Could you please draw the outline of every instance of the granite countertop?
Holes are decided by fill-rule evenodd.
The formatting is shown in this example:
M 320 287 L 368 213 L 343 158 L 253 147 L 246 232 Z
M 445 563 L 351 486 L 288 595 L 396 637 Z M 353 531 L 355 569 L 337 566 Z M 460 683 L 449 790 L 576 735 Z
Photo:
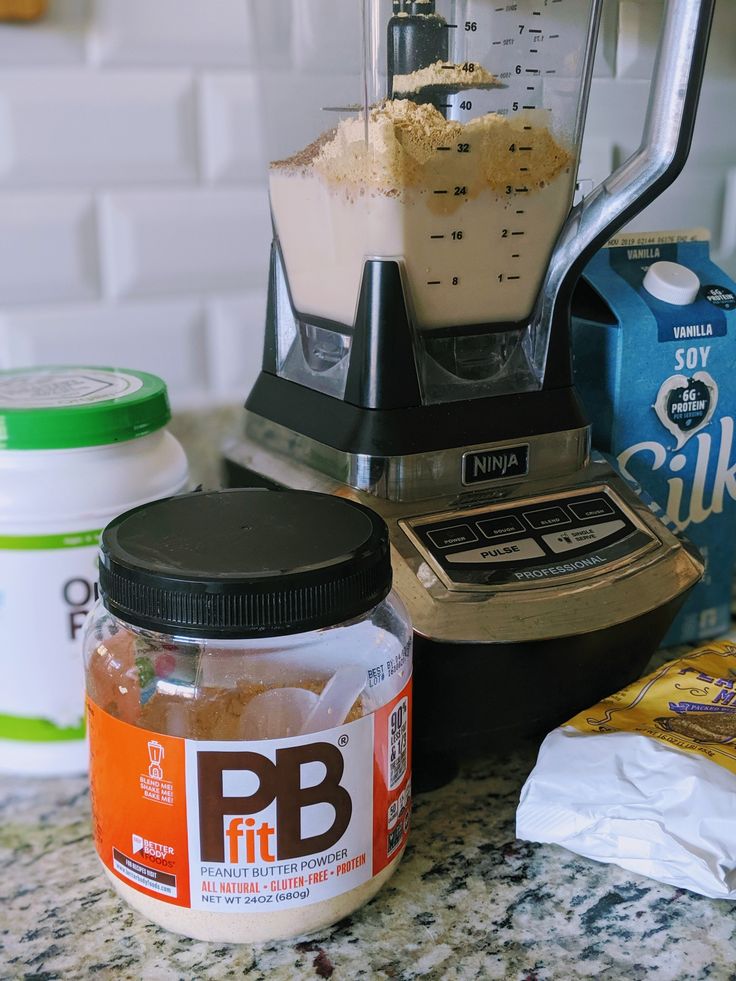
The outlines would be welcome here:
M 0 779 L 0 979 L 219 979 L 243 977 L 276 981 L 299 978 L 450 979 L 498 978 L 519 981 L 586 978 L 619 979 L 735 979 L 736 904 L 708 899 L 572 855 L 557 846 L 542 846 L 514 841 L 514 815 L 520 787 L 535 758 L 530 750 L 506 758 L 472 765 L 447 787 L 417 797 L 408 851 L 395 876 L 371 903 L 342 923 L 309 938 L 254 948 L 197 942 L 166 933 L 128 908 L 107 886 L 91 843 L 87 784 L 83 778 L 43 781 Z
M 128 908 L 107 885 L 92 846 L 87 783 L 83 778 L 42 781 L 0 778 L 0 979 L 98 979 L 219 979 L 243 977 L 273 981 L 301 978 L 446 979 L 500 978 L 527 981 L 586 978 L 619 979 L 736 979 L 736 904 L 711 900 L 572 855 L 561 848 L 514 841 L 514 815 L 522 783 L 534 762 L 535 750 L 527 749 L 510 756 L 468 765 L 450 785 L 416 798 L 409 846 L 397 873 L 373 901 L 346 921 L 307 939 L 256 947 L 208 944 L 165 933 Z M 216 487 L 220 439 L 212 434 L 236 430 L 240 410 L 226 409 L 207 417 L 192 415 L 175 420 L 174 429 L 188 449 L 196 482 Z

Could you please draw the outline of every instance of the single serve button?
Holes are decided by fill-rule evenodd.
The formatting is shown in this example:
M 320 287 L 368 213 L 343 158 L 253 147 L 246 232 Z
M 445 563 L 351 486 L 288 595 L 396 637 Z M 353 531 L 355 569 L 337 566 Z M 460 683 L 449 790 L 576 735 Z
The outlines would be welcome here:
M 586 527 L 573 529 L 543 536 L 544 541 L 555 553 L 560 554 L 587 546 L 596 545 L 601 541 L 611 537 L 625 527 L 625 522 L 617 520 Z
M 455 546 L 455 547 L 476 542 L 479 540 L 477 536 L 469 525 L 465 524 L 461 524 L 448 527 L 437 529 L 427 533 L 429 538 L 436 547 L 443 549 Z
M 454 563 L 471 564 L 493 564 L 522 561 L 544 557 L 544 552 L 537 542 L 532 539 L 523 539 L 502 544 L 490 544 L 485 547 L 459 552 L 455 552 L 447 555 L 447 560 Z

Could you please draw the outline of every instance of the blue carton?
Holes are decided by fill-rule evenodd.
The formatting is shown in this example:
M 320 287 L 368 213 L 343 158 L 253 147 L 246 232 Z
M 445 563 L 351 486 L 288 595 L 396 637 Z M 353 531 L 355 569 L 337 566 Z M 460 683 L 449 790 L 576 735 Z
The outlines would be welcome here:
M 593 446 L 612 457 L 625 477 L 633 480 L 665 513 L 672 528 L 688 537 L 702 552 L 706 565 L 705 578 L 692 592 L 665 639 L 665 644 L 693 643 L 728 631 L 731 620 L 731 586 L 736 558 L 736 453 L 734 449 L 734 419 L 736 415 L 736 284 L 711 261 L 707 232 L 635 234 L 614 238 L 587 266 L 573 305 L 573 345 L 576 383 L 593 424 Z

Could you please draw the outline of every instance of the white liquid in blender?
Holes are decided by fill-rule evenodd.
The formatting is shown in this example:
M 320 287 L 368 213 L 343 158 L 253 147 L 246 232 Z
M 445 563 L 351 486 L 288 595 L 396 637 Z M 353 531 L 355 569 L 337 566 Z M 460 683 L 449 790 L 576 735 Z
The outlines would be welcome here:
M 465 125 L 445 120 L 433 106 L 393 100 L 371 111 L 367 146 L 363 118 L 346 120 L 296 157 L 272 166 L 270 180 L 272 208 L 294 303 L 300 313 L 353 324 L 365 258 L 399 258 L 404 264 L 408 297 L 417 326 L 421 328 L 521 320 L 531 312 L 552 247 L 571 204 L 574 176 L 571 157 L 543 125 L 544 114 L 528 113 L 511 120 L 495 115 L 480 117 Z

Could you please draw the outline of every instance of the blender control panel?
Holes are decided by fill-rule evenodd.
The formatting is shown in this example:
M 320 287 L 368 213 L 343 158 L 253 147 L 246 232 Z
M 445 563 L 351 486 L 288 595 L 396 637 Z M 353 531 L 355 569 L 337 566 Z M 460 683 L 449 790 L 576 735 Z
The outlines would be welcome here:
M 604 486 L 590 491 L 551 498 L 542 498 L 402 521 L 404 530 L 450 589 L 495 588 L 503 586 L 531 586 L 596 575 L 658 542 Z

